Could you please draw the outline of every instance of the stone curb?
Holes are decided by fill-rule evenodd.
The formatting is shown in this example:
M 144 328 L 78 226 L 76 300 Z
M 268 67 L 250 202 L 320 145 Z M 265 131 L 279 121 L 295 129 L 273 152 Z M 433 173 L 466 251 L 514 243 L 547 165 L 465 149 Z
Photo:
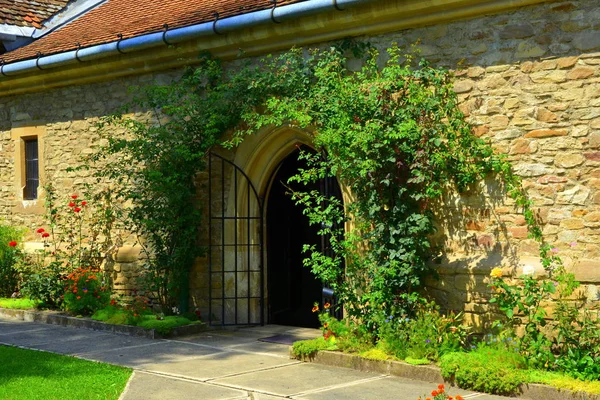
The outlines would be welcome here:
M 169 335 L 162 335 L 154 329 L 147 329 L 137 326 L 109 324 L 104 322 L 92 320 L 87 318 L 81 318 L 73 317 L 50 311 L 39 311 L 8 309 L 0 308 L 0 317 L 15 319 L 28 322 L 34 322 L 73 327 L 98 331 L 103 331 L 130 336 L 143 337 L 151 339 L 158 339 L 189 335 L 202 332 L 209 329 L 206 324 L 193 324 L 185 326 L 176 327 L 172 329 Z
M 442 377 L 440 368 L 434 365 L 413 365 L 398 361 L 382 360 L 373 360 L 365 359 L 357 355 L 348 354 L 332 351 L 319 351 L 311 357 L 302 357 L 298 359 L 307 362 L 313 362 L 330 366 L 344 367 L 367 372 L 373 372 L 439 384 L 444 383 L 448 385 L 453 385 L 453 383 L 446 380 Z M 520 398 L 525 399 L 537 400 L 541 399 L 548 400 L 600 400 L 600 395 L 591 394 L 583 392 L 574 392 L 567 390 L 563 390 L 540 384 L 522 384 L 519 389 L 520 391 Z M 292 347 L 290 347 L 290 357 L 295 358 L 292 352 Z

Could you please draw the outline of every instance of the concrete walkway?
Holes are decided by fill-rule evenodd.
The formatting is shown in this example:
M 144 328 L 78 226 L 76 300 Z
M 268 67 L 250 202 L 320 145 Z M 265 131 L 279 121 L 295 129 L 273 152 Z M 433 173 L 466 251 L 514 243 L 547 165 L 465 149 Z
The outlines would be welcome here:
M 276 326 L 246 328 L 235 331 L 225 330 L 207 332 L 175 340 L 154 340 L 74 328 L 0 319 L 0 344 L 13 345 L 71 355 L 82 358 L 126 366 L 134 368 L 134 374 L 121 398 L 125 400 L 145 400 L 192 399 L 211 400 L 284 399 L 405 400 L 416 400 L 419 396 L 428 395 L 435 388 L 435 384 L 342 368 L 300 362 L 289 358 L 287 345 L 268 343 L 257 340 L 279 334 L 290 334 L 306 337 L 314 337 L 320 333 L 316 330 Z M 465 399 L 500 400 L 506 398 L 451 388 L 450 394 L 461 394 Z

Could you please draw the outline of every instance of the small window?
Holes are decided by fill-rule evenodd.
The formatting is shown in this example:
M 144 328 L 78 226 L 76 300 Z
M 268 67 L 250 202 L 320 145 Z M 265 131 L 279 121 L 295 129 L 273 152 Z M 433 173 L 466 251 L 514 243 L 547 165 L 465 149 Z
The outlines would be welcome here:
M 38 145 L 38 138 L 24 140 L 25 160 L 25 185 L 23 195 L 24 200 L 32 200 L 37 199 L 37 192 L 39 184 L 39 168 Z

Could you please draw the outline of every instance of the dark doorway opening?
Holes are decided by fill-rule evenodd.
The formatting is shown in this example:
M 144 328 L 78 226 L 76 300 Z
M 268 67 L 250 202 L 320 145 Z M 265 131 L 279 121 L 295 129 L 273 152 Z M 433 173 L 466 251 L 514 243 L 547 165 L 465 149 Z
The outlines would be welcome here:
M 267 226 L 267 249 L 269 322 L 275 324 L 306 327 L 319 327 L 318 314 L 312 312 L 313 303 L 321 301 L 323 285 L 302 262 L 305 255 L 302 250 L 304 244 L 321 244 L 321 238 L 318 234 L 318 226 L 310 226 L 308 217 L 303 214 L 301 206 L 296 205 L 289 194 L 289 187 L 294 188 L 294 184 L 288 184 L 288 179 L 292 176 L 297 174 L 299 168 L 306 168 L 305 162 L 298 160 L 298 149 L 285 158 L 274 174 L 267 200 L 266 222 Z M 307 187 L 297 186 L 299 190 L 306 191 Z M 314 188 L 308 188 L 308 190 L 320 189 L 316 183 Z

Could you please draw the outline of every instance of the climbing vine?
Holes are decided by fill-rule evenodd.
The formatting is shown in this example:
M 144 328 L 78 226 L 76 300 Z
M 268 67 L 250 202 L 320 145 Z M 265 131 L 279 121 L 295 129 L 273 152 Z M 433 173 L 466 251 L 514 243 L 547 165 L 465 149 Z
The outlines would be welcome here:
M 334 255 L 327 255 L 314 245 L 305 245 L 305 265 L 326 284 L 334 288 L 350 316 L 361 320 L 372 330 L 385 319 L 410 313 L 425 275 L 429 273 L 428 262 L 435 253 L 428 238 L 434 231 L 433 203 L 449 190 L 465 191 L 490 174 L 495 174 L 527 220 L 530 236 L 540 242 L 540 255 L 546 268 L 551 269 L 557 262 L 544 242 L 531 203 L 505 157 L 494 152 L 489 143 L 473 135 L 458 106 L 450 72 L 419 62 L 393 45 L 387 52 L 387 61 L 381 65 L 382 54 L 372 49 L 367 51 L 360 70 L 349 70 L 345 47 L 307 51 L 296 49 L 230 70 L 224 70 L 218 61 L 205 57 L 198 66 L 171 85 L 146 89 L 138 104 L 157 111 L 153 125 L 113 116 L 104 122 L 124 126 L 131 135 L 130 139 L 108 135 L 109 144 L 94 157 L 95 162 L 119 155 L 118 160 L 107 163 L 101 174 L 124 183 L 121 196 L 134 202 L 130 219 L 149 247 L 150 267 L 159 281 L 165 276 L 178 275 L 161 283 L 168 294 L 170 285 L 182 283 L 197 252 L 196 237 L 200 219 L 194 204 L 196 174 L 203 169 L 206 152 L 217 144 L 235 148 L 247 136 L 269 126 L 295 126 L 311 133 L 316 153 L 303 152 L 308 166 L 291 179 L 306 184 L 334 175 L 350 193 L 345 204 L 335 197 L 328 198 L 318 191 L 294 192 L 293 196 L 313 224 L 321 227 L 320 234 L 329 236 Z

